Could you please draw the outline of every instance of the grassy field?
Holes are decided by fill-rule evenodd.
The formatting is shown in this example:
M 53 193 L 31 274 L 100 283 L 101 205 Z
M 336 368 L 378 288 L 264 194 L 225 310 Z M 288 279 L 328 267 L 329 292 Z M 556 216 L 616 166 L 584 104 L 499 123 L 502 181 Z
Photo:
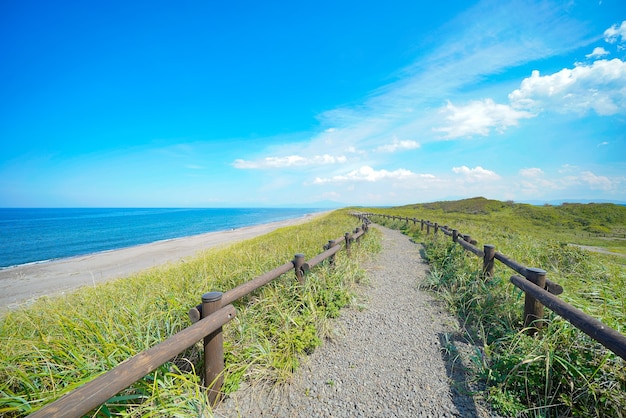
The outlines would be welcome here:
M 514 272 L 497 262 L 494 278 L 484 280 L 481 274 L 482 260 L 465 251 L 442 234 L 426 236 L 417 223 L 387 220 L 386 225 L 403 231 L 424 244 L 432 272 L 427 281 L 418 285 L 436 291 L 459 320 L 459 332 L 449 336 L 450 344 L 444 349 L 473 372 L 472 388 L 485 387 L 479 391 L 504 415 L 548 417 L 573 416 L 595 416 L 624 417 L 626 409 L 626 363 L 558 316 L 546 309 L 545 328 L 537 337 L 530 337 L 522 330 L 523 294 L 507 280 Z M 540 207 L 476 198 L 466 200 L 381 209 L 363 209 L 367 211 L 427 220 L 454 228 L 478 241 L 479 249 L 484 244 L 494 244 L 498 251 L 529 267 L 546 269 L 549 279 L 562 285 L 565 290 L 561 298 L 622 333 L 626 333 L 626 242 L 626 207 L 606 204 L 548 206 Z M 453 341 L 469 342 L 474 352 L 463 356 Z M 616 254 L 610 255 L 584 250 L 575 245 L 593 246 Z
M 186 311 L 200 302 L 201 295 L 208 291 L 226 291 L 292 259 L 296 253 L 305 253 L 307 260 L 320 253 L 324 244 L 359 226 L 357 219 L 342 211 L 337 211 L 305 224 L 281 229 L 261 237 L 235 244 L 226 248 L 207 251 L 183 262 L 100 285 L 94 288 L 83 288 L 65 297 L 40 300 L 30 308 L 8 313 L 0 321 L 0 415 L 9 417 L 24 416 L 57 398 L 141 351 L 151 347 L 191 324 Z M 225 392 L 234 391 L 242 380 L 278 382 L 288 378 L 297 367 L 301 358 L 316 348 L 331 332 L 330 320 L 337 316 L 340 308 L 352 302 L 354 285 L 365 277 L 358 263 L 377 249 L 376 234 L 367 234 L 348 259 L 344 250 L 337 254 L 335 266 L 322 265 L 312 270 L 303 286 L 289 273 L 235 303 L 238 312 L 236 318 L 225 326 Z M 93 416 L 211 416 L 211 410 L 197 370 L 201 367 L 200 343 L 180 355 L 89 414 Z
M 187 309 L 198 304 L 203 293 L 214 290 L 226 291 L 280 265 L 302 251 L 308 259 L 321 252 L 322 245 L 359 225 L 344 209 L 300 226 L 281 229 L 268 235 L 204 253 L 180 263 L 77 292 L 62 298 L 43 299 L 28 309 L 13 312 L 0 319 L 0 416 L 23 416 L 188 326 Z M 623 416 L 626 409 L 626 369 L 625 362 L 546 309 L 546 327 L 537 337 L 529 337 L 521 329 L 523 294 L 507 281 L 513 272 L 498 262 L 494 278 L 485 281 L 481 276 L 482 260 L 464 251 L 441 234 L 425 236 L 416 224 L 390 220 L 386 226 L 400 229 L 425 245 L 432 272 L 426 282 L 415 284 L 437 293 L 459 320 L 459 329 L 443 348 L 453 360 L 471 370 L 471 389 L 488 398 L 504 416 Z M 626 263 L 625 252 L 626 208 L 613 205 L 571 205 L 538 207 L 477 198 L 460 201 L 363 210 L 412 217 L 450 225 L 484 244 L 494 244 L 497 250 L 527 266 L 547 269 L 549 278 L 566 288 L 561 298 L 625 334 L 626 330 Z M 342 307 L 353 302 L 353 287 L 365 277 L 358 263 L 379 249 L 376 232 L 368 234 L 350 258 L 340 251 L 334 269 L 324 265 L 315 268 L 302 286 L 289 273 L 236 303 L 237 317 L 225 326 L 226 393 L 235 390 L 241 382 L 280 382 L 288 379 L 304 357 L 332 334 L 332 321 Z M 91 412 L 92 416 L 211 416 L 211 409 L 197 371 L 201 366 L 200 343 Z M 572 244 L 599 247 L 617 256 L 586 251 Z M 457 341 L 471 347 L 470 354 Z

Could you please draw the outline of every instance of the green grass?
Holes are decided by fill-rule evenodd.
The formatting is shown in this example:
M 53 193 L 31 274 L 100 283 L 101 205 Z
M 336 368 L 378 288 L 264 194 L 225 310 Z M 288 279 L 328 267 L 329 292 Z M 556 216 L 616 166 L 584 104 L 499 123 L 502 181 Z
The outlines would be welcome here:
M 546 308 L 544 330 L 535 337 L 529 337 L 522 328 L 523 293 L 508 282 L 514 272 L 497 261 L 494 278 L 483 279 L 481 274 L 482 260 L 458 246 L 442 234 L 426 236 L 412 221 L 384 220 L 384 225 L 402 230 L 416 240 L 424 241 L 432 275 L 420 286 L 434 290 L 459 319 L 464 339 L 473 344 L 475 351 L 468 361 L 475 380 L 486 388 L 481 392 L 503 415 L 549 417 L 572 416 L 594 416 L 623 417 L 626 410 L 626 366 L 623 360 Z M 479 248 L 484 244 L 492 244 L 502 253 L 529 267 L 538 267 L 546 270 L 550 279 L 564 286 L 564 293 L 559 297 L 622 333 L 626 333 L 626 270 L 624 257 L 599 254 L 583 250 L 567 244 L 580 244 L 622 248 L 619 235 L 626 229 L 626 208 L 613 205 L 565 205 L 561 207 L 534 207 L 478 198 L 457 202 L 446 202 L 397 208 L 364 210 L 447 224 L 477 240 Z M 601 237 L 595 231 L 590 238 L 588 225 L 601 225 L 605 230 Z
M 186 311 L 200 302 L 201 295 L 208 291 L 226 291 L 292 259 L 296 253 L 304 253 L 307 259 L 320 253 L 324 244 L 359 226 L 357 220 L 343 211 L 336 211 L 305 224 L 281 229 L 269 234 L 224 248 L 209 250 L 185 261 L 93 287 L 81 289 L 65 297 L 42 299 L 30 307 L 6 314 L 0 321 L 0 415 L 9 417 L 22 416 L 32 412 L 140 352 L 151 347 L 190 325 Z M 352 302 L 354 285 L 364 278 L 364 272 L 358 267 L 359 261 L 377 248 L 376 234 L 368 234 L 348 259 L 344 250 L 337 254 L 334 269 L 324 264 L 312 270 L 304 285 L 299 284 L 291 272 L 236 302 L 237 317 L 225 326 L 225 392 L 234 391 L 242 380 L 279 382 L 288 379 L 304 356 L 314 350 L 330 333 L 332 318 L 337 316 L 340 308 Z M 198 372 L 202 368 L 199 343 L 121 393 L 89 415 L 99 416 L 211 416 L 211 409 Z

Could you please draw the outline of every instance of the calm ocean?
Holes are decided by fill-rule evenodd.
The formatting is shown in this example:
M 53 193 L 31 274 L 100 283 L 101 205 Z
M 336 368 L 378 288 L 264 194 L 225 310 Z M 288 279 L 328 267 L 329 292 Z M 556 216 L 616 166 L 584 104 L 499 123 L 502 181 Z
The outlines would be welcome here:
M 301 217 L 307 214 L 320 211 L 319 209 L 253 209 L 245 208 L 223 209 L 68 209 L 18 209 L 0 208 L 0 268 L 116 249 L 163 240 L 272 222 Z

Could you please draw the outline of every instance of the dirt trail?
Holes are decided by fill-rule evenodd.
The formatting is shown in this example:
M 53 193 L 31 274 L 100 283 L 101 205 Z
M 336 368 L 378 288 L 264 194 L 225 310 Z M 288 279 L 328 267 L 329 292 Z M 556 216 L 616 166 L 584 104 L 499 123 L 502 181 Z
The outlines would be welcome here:
M 575 244 L 568 244 L 585 250 L 609 255 L 613 255 L 622 257 L 626 257 L 626 254 L 617 253 L 606 250 L 605 248 L 592 246 L 583 245 Z
M 418 284 L 427 277 L 428 267 L 420 255 L 423 246 L 411 242 L 409 238 L 397 231 L 375 226 L 383 233 L 383 249 L 367 267 L 369 284 L 362 289 L 362 296 L 367 299 L 364 309 L 349 308 L 343 311 L 337 323 L 339 335 L 331 341 L 327 341 L 310 356 L 290 384 L 269 389 L 256 386 L 243 388 L 231 395 L 216 411 L 216 417 L 485 417 L 493 416 L 480 400 L 472 398 L 468 393 L 464 370 L 458 359 L 448 358 L 445 350 L 459 326 L 457 320 L 448 314 L 432 295 L 418 289 Z

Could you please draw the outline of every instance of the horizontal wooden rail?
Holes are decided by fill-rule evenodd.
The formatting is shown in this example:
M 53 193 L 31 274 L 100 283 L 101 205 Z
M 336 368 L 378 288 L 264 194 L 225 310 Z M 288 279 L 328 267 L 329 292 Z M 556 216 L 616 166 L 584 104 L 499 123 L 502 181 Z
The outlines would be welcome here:
M 503 253 L 496 252 L 494 256 L 496 259 L 523 276 L 526 277 L 527 273 L 527 268 L 516 261 L 509 258 L 502 254 Z M 563 288 L 560 284 L 555 283 L 548 279 L 546 279 L 546 290 L 555 295 L 559 295 L 563 293 Z
M 334 246 L 306 262 L 303 266 L 306 272 L 326 259 L 332 256 L 341 250 L 343 248 L 340 246 Z
M 263 274 L 248 282 L 242 284 L 224 293 L 222 300 L 222 304 L 229 304 L 245 296 L 294 268 L 293 261 L 290 261 L 270 271 Z
M 231 305 L 227 305 L 208 317 L 197 322 L 153 347 L 134 356 L 118 365 L 109 371 L 99 376 L 40 409 L 29 416 L 33 418 L 42 417 L 80 417 L 102 404 L 118 393 L 174 357 L 206 336 L 217 330 L 234 317 L 236 313 L 235 308 Z
M 582 331 L 622 358 L 626 359 L 626 336 L 561 300 L 555 296 L 563 293 L 563 287 L 547 279 L 545 270 L 534 268 L 529 268 L 499 252 L 495 252 L 493 245 L 485 245 L 483 251 L 473 245 L 477 243 L 468 235 L 462 235 L 456 230 L 451 230 L 446 226 L 442 227 L 427 220 L 420 220 L 422 232 L 426 228 L 426 234 L 430 235 L 430 229 L 433 228 L 435 234 L 440 230 L 446 235 L 452 236 L 453 241 L 457 243 L 467 250 L 483 258 L 483 272 L 487 275 L 493 274 L 493 259 L 497 260 L 523 276 L 512 276 L 510 280 L 513 284 L 523 290 L 525 294 L 524 321 L 526 327 L 531 334 L 541 327 L 541 321 L 535 321 L 543 317 L 543 305 L 560 315 Z M 362 219 L 368 219 L 372 216 L 378 216 L 388 219 L 409 221 L 408 217 L 404 218 L 390 215 L 368 213 L 359 215 Z M 413 224 L 418 223 L 413 217 Z
M 457 240 L 457 243 L 463 247 L 464 249 L 473 253 L 479 257 L 484 257 L 484 252 L 478 248 L 471 244 L 463 240 Z
M 497 260 L 501 262 L 513 270 L 524 276 L 526 276 L 526 272 L 527 270 L 525 266 L 512 259 L 511 259 L 499 252 L 496 252 L 494 256 Z
M 529 281 L 522 277 L 514 275 L 509 278 L 513 284 L 524 291 L 525 293 L 530 294 L 544 305 L 571 323 L 586 334 L 606 347 L 622 358 L 626 360 L 626 337 L 620 333 L 580 310 L 565 302 Z
M 329 241 L 329 246 L 339 246 L 345 243 L 345 236 L 343 236 Z

